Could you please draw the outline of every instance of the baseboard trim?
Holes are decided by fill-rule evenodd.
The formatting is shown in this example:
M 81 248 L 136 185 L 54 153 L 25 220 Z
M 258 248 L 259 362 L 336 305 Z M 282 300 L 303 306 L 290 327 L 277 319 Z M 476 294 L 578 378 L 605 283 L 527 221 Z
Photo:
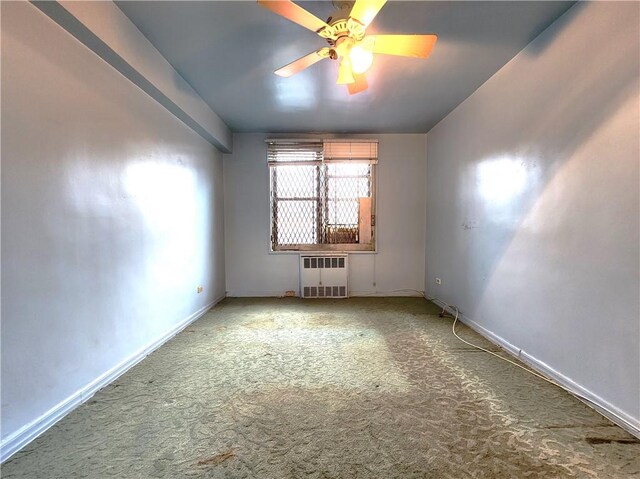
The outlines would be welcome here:
M 232 298 L 255 298 L 278 297 L 285 297 L 285 290 L 279 290 L 275 291 L 228 291 L 226 296 Z M 298 288 L 294 288 L 293 291 L 295 291 L 296 295 L 295 297 L 299 297 L 299 292 Z
M 500 347 L 538 372 L 546 376 L 566 388 L 575 392 L 587 400 L 577 397 L 584 403 L 634 436 L 640 438 L 640 420 L 631 416 L 550 366 L 532 355 L 522 350 L 511 343 L 462 314 L 459 314 L 458 319 L 463 323 L 494 344 Z M 451 314 L 455 314 L 455 310 L 441 300 L 437 299 L 426 298 L 444 309 Z
M 384 291 L 380 292 L 372 291 L 349 291 L 349 297 L 423 297 L 423 294 L 417 291 L 405 290 L 400 291 L 390 291 L 386 292 Z
M 202 316 L 226 296 L 222 295 L 192 314 L 169 331 L 147 345 L 70 396 L 33 421 L 8 436 L 0 442 L 0 463 L 4 462 L 17 452 L 39 436 L 76 408 L 85 402 L 101 389 L 114 381 L 184 329 Z

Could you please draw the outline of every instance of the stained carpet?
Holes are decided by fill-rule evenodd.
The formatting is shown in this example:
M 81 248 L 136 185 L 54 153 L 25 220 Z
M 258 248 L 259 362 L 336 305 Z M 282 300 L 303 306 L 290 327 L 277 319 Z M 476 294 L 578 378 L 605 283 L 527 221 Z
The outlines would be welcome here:
M 307 300 L 291 299 L 228 299 L 50 429 L 1 467 L 2 478 L 379 478 L 623 478 L 640 476 L 640 442 L 565 392 L 509 364 L 466 346 L 451 335 L 451 318 L 438 318 L 439 308 L 419 298 L 354 298 L 346 300 Z M 463 325 L 459 332 L 470 340 L 498 350 Z

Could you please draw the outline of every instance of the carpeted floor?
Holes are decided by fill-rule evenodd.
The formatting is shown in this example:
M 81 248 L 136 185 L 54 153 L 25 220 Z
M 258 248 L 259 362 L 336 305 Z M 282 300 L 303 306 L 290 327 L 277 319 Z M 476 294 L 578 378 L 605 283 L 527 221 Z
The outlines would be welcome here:
M 565 392 L 511 365 L 466 346 L 451 335 L 451 318 L 438 318 L 439 308 L 419 298 L 355 298 L 347 300 L 304 300 L 292 299 L 228 299 L 75 411 L 1 467 L 2 478 L 191 478 L 533 478 L 586 477 L 609 478 L 640 477 L 640 442 Z M 460 333 L 485 347 L 490 344 L 463 326 Z

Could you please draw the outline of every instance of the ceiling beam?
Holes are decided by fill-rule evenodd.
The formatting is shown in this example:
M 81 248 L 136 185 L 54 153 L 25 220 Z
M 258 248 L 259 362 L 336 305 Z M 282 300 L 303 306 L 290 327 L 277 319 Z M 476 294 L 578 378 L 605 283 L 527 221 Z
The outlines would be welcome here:
M 174 115 L 197 133 L 223 152 L 230 153 L 232 146 L 232 133 L 224 122 L 180 75 L 116 5 L 112 2 L 35 1 L 34 5 L 95 53 L 162 105 Z

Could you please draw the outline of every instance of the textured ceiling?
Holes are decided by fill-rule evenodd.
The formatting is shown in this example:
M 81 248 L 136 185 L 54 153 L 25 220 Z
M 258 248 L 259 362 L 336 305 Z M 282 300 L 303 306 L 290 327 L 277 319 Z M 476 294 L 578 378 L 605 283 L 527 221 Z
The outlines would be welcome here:
M 337 62 L 325 60 L 290 78 L 281 78 L 273 74 L 274 70 L 324 45 L 324 40 L 313 33 L 266 10 L 253 1 L 201 2 L 125 1 L 117 3 L 120 8 L 225 122 L 235 132 L 339 132 L 343 133 L 426 132 L 451 111 L 514 56 L 539 33 L 571 6 L 574 2 L 528 1 L 476 2 L 388 2 L 369 28 L 367 33 L 435 33 L 440 37 L 431 55 L 427 60 L 377 55 L 368 76 L 369 91 L 349 97 L 345 87 L 336 85 Z M 323 20 L 332 14 L 332 2 L 297 2 Z

